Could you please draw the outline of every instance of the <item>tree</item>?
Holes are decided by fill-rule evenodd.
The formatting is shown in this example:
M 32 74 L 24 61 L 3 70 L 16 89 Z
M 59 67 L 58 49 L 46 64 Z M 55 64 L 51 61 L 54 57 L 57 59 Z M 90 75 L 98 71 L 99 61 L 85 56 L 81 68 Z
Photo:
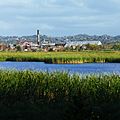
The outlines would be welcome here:
M 17 51 L 22 51 L 22 49 L 20 45 L 17 45 L 16 48 Z

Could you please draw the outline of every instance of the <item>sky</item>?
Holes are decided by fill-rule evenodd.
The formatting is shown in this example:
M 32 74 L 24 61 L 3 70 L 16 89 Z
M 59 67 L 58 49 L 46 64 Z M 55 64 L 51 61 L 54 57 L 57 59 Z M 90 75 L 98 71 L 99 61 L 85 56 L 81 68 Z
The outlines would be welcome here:
M 0 0 L 0 36 L 15 36 L 32 35 L 36 34 L 36 30 L 39 29 L 41 33 L 42 34 L 52 36 L 63 36 L 80 34 L 99 35 L 105 34 L 112 35 L 120 35 L 120 0 Z

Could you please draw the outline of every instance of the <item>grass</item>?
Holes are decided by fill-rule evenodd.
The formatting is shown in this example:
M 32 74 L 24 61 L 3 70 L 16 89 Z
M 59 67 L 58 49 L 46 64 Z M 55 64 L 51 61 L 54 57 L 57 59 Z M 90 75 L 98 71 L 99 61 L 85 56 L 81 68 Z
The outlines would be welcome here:
M 8 71 L 0 70 L 0 119 L 11 120 L 24 120 L 29 119 L 34 120 L 38 119 L 45 120 L 74 120 L 119 120 L 120 118 L 120 76 L 115 74 L 109 75 L 91 75 L 83 76 L 75 75 L 70 75 L 64 72 L 57 72 L 49 73 L 45 72 L 23 71 Z
M 32 61 L 50 63 L 63 63 L 61 64 L 70 63 L 75 64 L 80 63 L 84 63 L 101 62 L 113 62 L 120 63 L 120 51 L 83 51 L 81 52 L 0 52 L 0 61 Z

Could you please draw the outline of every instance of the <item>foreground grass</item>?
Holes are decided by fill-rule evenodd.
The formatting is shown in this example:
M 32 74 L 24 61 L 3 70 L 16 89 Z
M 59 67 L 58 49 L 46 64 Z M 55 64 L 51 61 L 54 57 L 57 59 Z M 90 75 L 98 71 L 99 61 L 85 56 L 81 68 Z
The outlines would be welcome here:
M 120 75 L 89 75 L 84 77 L 76 75 L 72 75 L 72 76 L 67 73 L 60 72 L 48 73 L 41 72 L 25 71 L 2 71 L 1 69 L 0 74 L 0 119 L 13 120 L 25 120 L 29 119 L 34 120 L 38 119 L 45 120 L 120 120 Z
M 108 52 L 102 51 L 83 51 L 81 52 L 0 52 L 0 61 L 36 61 L 50 63 L 64 63 L 62 64 L 69 63 L 75 63 L 73 64 L 82 63 L 101 62 L 113 62 L 120 63 L 120 51 L 112 51 Z

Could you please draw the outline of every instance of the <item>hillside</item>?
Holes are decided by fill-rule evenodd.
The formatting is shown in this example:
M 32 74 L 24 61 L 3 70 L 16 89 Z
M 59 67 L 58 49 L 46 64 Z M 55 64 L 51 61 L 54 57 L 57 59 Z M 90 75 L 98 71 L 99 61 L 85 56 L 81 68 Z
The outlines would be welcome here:
M 41 35 L 40 37 L 42 42 L 43 41 L 46 40 L 52 42 L 60 42 L 75 41 L 86 41 L 90 40 L 91 41 L 101 41 L 103 44 L 110 43 L 120 42 L 120 35 L 116 36 L 102 35 L 101 36 L 95 35 L 91 36 L 86 34 L 79 34 L 77 35 L 72 36 L 56 37 L 49 37 L 45 35 Z M 16 36 L 0 36 L 0 42 L 7 43 L 16 43 L 16 42 L 21 40 L 25 41 L 25 40 L 29 41 L 36 42 L 36 35 L 32 35 L 30 36 L 24 36 L 20 37 Z

